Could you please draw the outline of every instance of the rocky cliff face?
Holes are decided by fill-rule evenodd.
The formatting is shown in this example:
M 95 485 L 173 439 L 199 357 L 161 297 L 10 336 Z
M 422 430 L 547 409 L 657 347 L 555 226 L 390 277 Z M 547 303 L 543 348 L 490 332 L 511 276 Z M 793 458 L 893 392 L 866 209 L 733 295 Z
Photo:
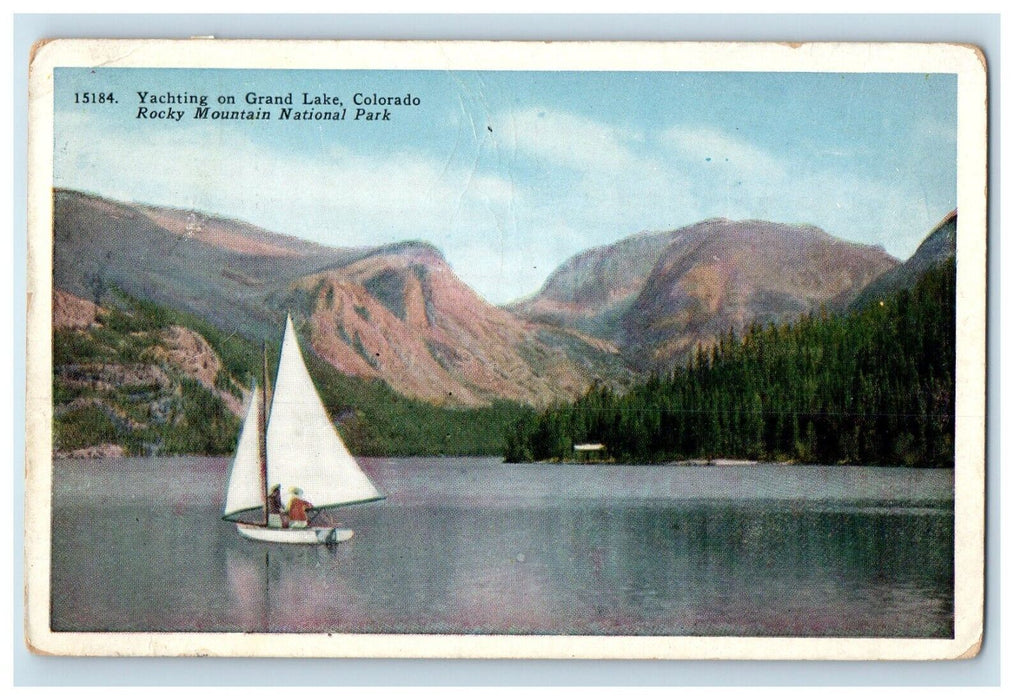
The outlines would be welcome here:
M 536 294 L 508 307 L 515 314 L 528 319 L 581 330 L 590 334 L 619 344 L 624 341 L 622 320 L 647 282 L 652 271 L 664 250 L 676 236 L 673 232 L 643 233 L 626 238 L 614 244 L 590 249 L 575 255 L 555 270 Z
M 100 307 L 91 302 L 60 290 L 54 290 L 53 295 L 52 320 L 54 329 L 72 329 L 79 330 L 86 329 L 99 320 Z
M 626 352 L 636 366 L 664 368 L 682 361 L 697 344 L 710 344 L 732 327 L 738 334 L 752 323 L 787 322 L 824 306 L 838 312 L 870 281 L 897 263 L 880 248 L 854 245 L 835 238 L 812 226 L 787 226 L 768 222 L 715 220 L 682 229 L 661 256 L 624 322 Z
M 486 303 L 454 275 L 438 251 L 428 246 L 412 244 L 367 257 L 352 264 L 301 279 L 296 285 L 312 297 L 307 325 L 309 339 L 318 354 L 346 374 L 383 379 L 400 392 L 442 404 L 481 405 L 500 397 L 540 405 L 562 396 L 575 396 L 591 384 L 594 373 L 603 369 L 612 376 L 621 372 L 612 366 L 616 350 L 610 343 L 524 321 L 507 311 Z

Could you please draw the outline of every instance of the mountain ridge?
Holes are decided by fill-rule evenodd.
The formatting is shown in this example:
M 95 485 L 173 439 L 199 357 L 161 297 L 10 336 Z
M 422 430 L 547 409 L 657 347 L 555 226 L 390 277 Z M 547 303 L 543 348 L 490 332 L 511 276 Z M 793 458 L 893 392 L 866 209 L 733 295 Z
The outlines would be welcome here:
M 642 232 L 580 252 L 561 263 L 535 294 L 502 307 L 490 304 L 456 276 L 437 246 L 414 239 L 377 246 L 336 248 L 277 233 L 234 219 L 181 209 L 118 202 L 87 193 L 54 190 L 54 287 L 98 304 L 112 289 L 199 317 L 227 333 L 263 341 L 276 339 L 286 313 L 294 313 L 299 331 L 317 355 L 347 376 L 384 381 L 401 394 L 442 405 L 481 406 L 502 399 L 537 405 L 577 396 L 596 383 L 617 388 L 627 386 L 639 372 L 665 370 L 683 362 L 696 346 L 713 344 L 721 332 L 742 330 L 753 323 L 782 323 L 821 308 L 841 312 L 874 281 L 903 267 L 880 247 L 842 241 L 813 225 L 713 218 L 673 230 Z
M 538 404 L 583 392 L 595 378 L 620 386 L 631 376 L 616 360 L 613 346 L 573 329 L 560 329 L 528 321 L 488 303 L 457 278 L 436 246 L 415 240 L 367 248 L 330 248 L 282 236 L 235 220 L 144 205 L 127 204 L 66 190 L 54 192 L 54 287 L 98 304 L 111 289 L 194 315 L 227 332 L 258 340 L 276 339 L 286 313 L 295 313 L 300 331 L 310 339 L 314 351 L 347 375 L 384 380 L 401 393 L 441 404 L 480 406 L 502 399 Z
M 530 319 L 586 330 L 596 336 L 613 340 L 634 370 L 664 369 L 681 362 L 697 344 L 713 344 L 720 331 L 745 329 L 750 323 L 783 322 L 826 305 L 830 310 L 842 310 L 868 282 L 898 264 L 880 247 L 842 241 L 815 226 L 779 224 L 767 221 L 714 218 L 669 231 L 645 233 L 578 253 L 556 269 L 537 294 L 510 307 Z M 629 269 L 617 270 L 600 289 L 594 276 L 582 279 L 581 270 L 631 264 Z

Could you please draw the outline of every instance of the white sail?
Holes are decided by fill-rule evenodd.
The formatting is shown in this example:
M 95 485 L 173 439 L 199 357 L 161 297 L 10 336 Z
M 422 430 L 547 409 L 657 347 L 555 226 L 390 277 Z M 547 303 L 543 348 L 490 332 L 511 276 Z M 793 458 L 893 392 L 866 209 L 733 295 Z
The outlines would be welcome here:
M 266 436 L 267 446 L 267 478 L 269 485 L 280 484 L 283 506 L 287 507 L 290 489 L 296 487 L 302 490 L 302 497 L 318 508 L 380 499 L 381 495 L 358 466 L 333 426 L 305 366 L 291 320 L 288 315 Z
M 253 508 L 263 508 L 263 487 L 261 483 L 259 463 L 259 431 L 258 390 L 252 390 L 234 461 L 231 468 L 223 515 L 228 516 Z

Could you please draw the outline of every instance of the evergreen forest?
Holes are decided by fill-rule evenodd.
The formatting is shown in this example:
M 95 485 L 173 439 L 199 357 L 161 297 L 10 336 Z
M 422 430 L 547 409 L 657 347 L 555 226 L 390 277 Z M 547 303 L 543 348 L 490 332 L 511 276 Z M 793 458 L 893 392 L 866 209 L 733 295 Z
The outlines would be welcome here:
M 504 456 L 509 462 L 572 460 L 576 443 L 604 444 L 608 460 L 639 463 L 726 458 L 809 463 L 953 467 L 954 451 L 955 258 L 929 269 L 912 288 L 895 292 L 852 314 L 831 315 L 822 310 L 785 325 L 751 326 L 739 337 L 733 330 L 720 336 L 711 348 L 699 347 L 685 365 L 665 374 L 656 374 L 620 395 L 597 383 L 577 401 L 558 403 L 540 411 L 527 411 L 506 434 Z

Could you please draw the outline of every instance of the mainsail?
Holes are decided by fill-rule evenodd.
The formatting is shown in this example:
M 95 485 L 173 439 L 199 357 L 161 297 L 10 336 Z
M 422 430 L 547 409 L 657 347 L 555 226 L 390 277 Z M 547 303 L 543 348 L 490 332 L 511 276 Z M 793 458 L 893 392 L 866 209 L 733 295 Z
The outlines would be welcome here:
M 321 508 L 376 500 L 382 497 L 357 464 L 339 437 L 325 409 L 305 366 L 291 320 L 288 315 L 266 436 L 268 484 L 280 484 L 285 506 L 290 488 L 301 488 L 304 499 Z
M 292 488 L 300 488 L 304 499 L 321 508 L 378 500 L 383 498 L 359 467 L 337 433 L 306 369 L 290 316 L 288 315 L 266 433 L 267 483 L 262 483 L 259 460 L 259 392 L 253 389 L 230 475 L 224 513 L 224 518 L 233 519 L 244 511 L 264 508 L 266 487 L 279 483 L 285 507 Z

